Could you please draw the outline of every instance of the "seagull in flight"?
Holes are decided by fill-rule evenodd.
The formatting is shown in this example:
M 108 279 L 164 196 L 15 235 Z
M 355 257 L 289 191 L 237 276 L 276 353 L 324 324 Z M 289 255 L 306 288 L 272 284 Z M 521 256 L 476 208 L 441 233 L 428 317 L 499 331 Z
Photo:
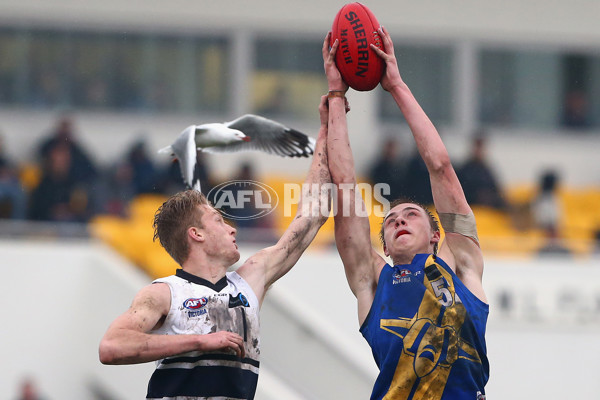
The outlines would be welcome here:
M 197 160 L 197 150 L 212 153 L 226 153 L 255 150 L 285 157 L 308 157 L 313 154 L 315 143 L 314 139 L 296 130 L 291 129 L 280 123 L 263 117 L 251 114 L 246 114 L 232 121 L 223 123 L 210 123 L 199 125 L 192 125 L 183 130 L 175 141 L 170 145 L 160 150 L 159 153 L 171 154 L 174 158 L 178 160 L 183 180 L 188 187 L 200 191 L 200 180 L 194 173 Z

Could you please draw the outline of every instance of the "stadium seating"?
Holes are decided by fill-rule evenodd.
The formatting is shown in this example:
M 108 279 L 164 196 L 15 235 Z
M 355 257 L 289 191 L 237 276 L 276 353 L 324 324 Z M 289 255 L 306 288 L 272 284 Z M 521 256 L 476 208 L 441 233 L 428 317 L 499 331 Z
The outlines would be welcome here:
M 130 205 L 130 217 L 126 218 L 104 215 L 96 216 L 91 223 L 91 230 L 95 236 L 108 243 L 120 253 L 142 268 L 153 278 L 172 274 L 178 265 L 157 242 L 152 241 L 153 234 L 152 221 L 157 208 L 167 199 L 162 195 L 142 195 L 135 198 Z M 473 210 L 476 218 L 481 246 L 485 253 L 508 257 L 523 256 L 534 256 L 546 243 L 545 233 L 531 224 L 528 208 L 535 194 L 534 187 L 520 186 L 508 189 L 507 198 L 515 211 L 507 212 L 474 205 Z M 563 212 L 558 226 L 562 245 L 569 249 L 575 256 L 589 255 L 595 248 L 595 236 L 600 229 L 600 188 L 564 188 L 559 191 L 559 198 Z M 285 183 L 302 183 L 282 177 L 272 177 L 263 181 L 276 191 L 279 197 L 280 205 L 273 211 L 275 236 L 279 237 L 283 233 L 295 216 L 297 207 L 285 208 L 282 203 L 285 195 L 284 187 Z M 312 250 L 335 245 L 334 234 L 334 221 L 331 217 L 320 230 L 311 246 Z M 379 232 L 382 218 L 372 212 L 377 203 L 367 204 L 367 209 L 371 211 L 369 219 L 372 243 L 376 249 L 381 250 Z

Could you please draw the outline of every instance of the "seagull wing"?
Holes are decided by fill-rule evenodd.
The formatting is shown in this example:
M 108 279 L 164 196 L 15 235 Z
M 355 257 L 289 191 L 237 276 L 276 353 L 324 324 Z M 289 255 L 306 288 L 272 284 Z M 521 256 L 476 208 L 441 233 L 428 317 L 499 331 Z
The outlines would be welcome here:
M 200 191 L 200 186 L 199 179 L 194 179 L 194 172 L 197 161 L 197 154 L 195 140 L 195 126 L 190 126 L 184 130 L 171 146 L 171 150 L 178 161 L 182 177 L 184 182 L 188 188 L 193 188 Z
M 286 157 L 308 157 L 313 154 L 315 142 L 315 140 L 305 134 L 293 129 L 287 127 L 280 123 L 257 115 L 248 114 L 231 121 L 224 124 L 229 128 L 238 130 L 250 137 L 250 142 L 242 141 L 236 142 L 222 146 L 214 146 L 203 149 L 204 151 L 217 153 L 232 152 L 255 150 Z

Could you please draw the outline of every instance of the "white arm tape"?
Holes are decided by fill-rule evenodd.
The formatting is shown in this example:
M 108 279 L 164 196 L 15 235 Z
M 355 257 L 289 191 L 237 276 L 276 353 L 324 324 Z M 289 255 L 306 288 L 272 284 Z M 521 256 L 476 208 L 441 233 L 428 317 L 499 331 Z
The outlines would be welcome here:
M 474 214 L 472 212 L 467 215 L 451 213 L 438 213 L 441 225 L 446 232 L 455 233 L 471 238 L 479 245 L 479 242 Z

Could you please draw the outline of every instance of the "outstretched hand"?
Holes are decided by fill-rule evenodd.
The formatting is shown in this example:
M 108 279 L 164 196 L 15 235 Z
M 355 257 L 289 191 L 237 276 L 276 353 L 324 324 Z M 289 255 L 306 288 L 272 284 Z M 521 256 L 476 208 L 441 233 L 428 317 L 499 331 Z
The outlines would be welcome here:
M 381 58 L 383 59 L 386 65 L 385 72 L 381 80 L 381 85 L 383 89 L 389 92 L 396 86 L 404 84 L 400 74 L 392 40 L 388 32 L 384 27 L 379 27 L 378 33 L 382 40 L 385 51 L 372 44 L 370 45 L 372 50 Z
M 332 34 L 330 30 L 326 36 L 323 44 L 322 51 L 325 72 L 328 82 L 329 90 L 344 91 L 344 92 L 348 90 L 348 85 L 343 80 L 335 62 L 335 57 L 339 44 L 339 39 L 335 40 L 330 49 L 329 46 Z
M 203 341 L 200 350 L 204 352 L 217 351 L 225 351 L 229 350 L 235 352 L 236 355 L 241 358 L 245 357 L 245 352 L 243 338 L 238 334 L 226 331 L 220 331 L 204 335 L 203 336 Z

